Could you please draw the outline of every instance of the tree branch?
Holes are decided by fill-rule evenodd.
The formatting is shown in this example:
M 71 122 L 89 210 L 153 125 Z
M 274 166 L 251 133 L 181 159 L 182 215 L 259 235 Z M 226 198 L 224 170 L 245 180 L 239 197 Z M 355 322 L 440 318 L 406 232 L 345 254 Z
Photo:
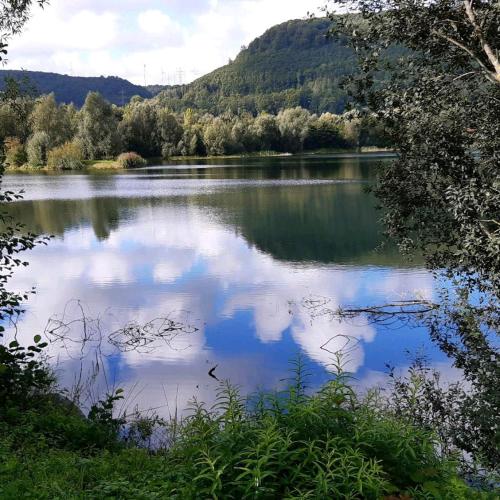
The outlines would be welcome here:
M 485 54 L 495 70 L 495 77 L 496 83 L 500 84 L 500 62 L 498 58 L 494 53 L 490 46 L 483 37 L 483 33 L 478 23 L 474 12 L 470 0 L 464 0 L 465 9 L 467 16 L 470 21 L 479 40 Z
M 487 79 L 493 83 L 500 84 L 500 73 L 497 80 L 497 73 L 490 70 L 484 63 L 473 51 L 463 44 L 457 40 L 445 34 L 435 30 L 433 30 L 432 33 L 437 36 L 446 40 L 450 43 L 458 47 L 464 51 L 470 56 L 479 64 L 483 71 Z

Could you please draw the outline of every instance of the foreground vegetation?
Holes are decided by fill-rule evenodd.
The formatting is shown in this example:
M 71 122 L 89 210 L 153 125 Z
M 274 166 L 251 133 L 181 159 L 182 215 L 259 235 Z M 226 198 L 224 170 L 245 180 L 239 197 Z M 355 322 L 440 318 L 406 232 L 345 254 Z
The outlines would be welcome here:
M 376 393 L 360 399 L 350 386 L 347 376 L 340 373 L 313 395 L 306 395 L 304 367 L 299 359 L 294 365 L 295 376 L 286 390 L 273 394 L 259 394 L 245 402 L 236 388 L 225 382 L 220 384 L 215 405 L 210 408 L 194 400 L 187 417 L 165 421 L 156 417 L 128 419 L 113 416 L 113 405 L 122 397 L 120 389 L 92 407 L 86 419 L 70 401 L 56 395 L 51 371 L 36 357 L 46 345 L 37 336 L 34 345 L 25 350 L 15 342 L 0 348 L 0 393 L 4 402 L 0 410 L 0 498 L 17 498 L 21 491 L 24 498 L 148 498 L 359 498 L 376 499 L 391 495 L 395 498 L 437 498 L 462 499 L 495 497 L 470 488 L 457 476 L 456 463 L 438 454 L 434 435 L 395 416 L 380 403 Z

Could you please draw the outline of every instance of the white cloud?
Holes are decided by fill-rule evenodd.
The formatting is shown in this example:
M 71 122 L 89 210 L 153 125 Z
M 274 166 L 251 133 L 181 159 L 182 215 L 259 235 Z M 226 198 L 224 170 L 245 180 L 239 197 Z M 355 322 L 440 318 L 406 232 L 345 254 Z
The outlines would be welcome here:
M 172 249 L 169 253 L 169 258 L 158 263 L 154 268 L 153 275 L 155 282 L 162 283 L 173 283 L 185 273 L 191 269 L 195 261 L 195 257 L 192 252 L 181 252 Z M 176 255 L 175 260 L 170 257 L 174 255 Z
M 141 12 L 138 17 L 138 24 L 141 30 L 146 33 L 151 34 L 157 35 L 164 34 L 166 30 L 170 28 L 172 24 L 173 24 L 168 16 L 159 10 L 146 10 L 148 11 Z
M 29 24 L 28 29 L 13 42 L 11 52 L 11 59 L 19 54 L 34 56 L 41 54 L 50 56 L 54 50 L 77 51 L 84 51 L 89 54 L 96 50 L 106 49 L 112 45 L 116 39 L 119 31 L 118 22 L 119 17 L 117 13 L 107 12 L 98 14 L 88 10 L 83 10 L 66 19 L 60 17 L 57 11 L 52 11 L 48 7 L 47 10 L 35 16 Z
M 173 0 L 167 2 L 156 0 L 112 0 L 104 2 L 95 0 L 54 0 L 43 10 L 33 9 L 34 14 L 23 33 L 11 43 L 7 69 L 21 68 L 86 76 L 117 75 L 139 84 L 144 83 L 144 64 L 147 83 L 177 83 L 181 77 L 185 83 L 226 63 L 229 58 L 234 58 L 240 49 L 273 25 L 295 18 L 304 18 L 309 10 L 313 10 L 322 4 L 304 0 Z

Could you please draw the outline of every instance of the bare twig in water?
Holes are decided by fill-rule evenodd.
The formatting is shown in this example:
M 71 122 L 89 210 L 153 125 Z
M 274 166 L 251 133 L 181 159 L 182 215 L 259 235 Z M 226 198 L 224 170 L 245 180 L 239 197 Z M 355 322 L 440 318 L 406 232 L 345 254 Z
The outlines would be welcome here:
M 424 300 L 406 300 L 380 305 L 361 307 L 338 308 L 337 317 L 341 320 L 354 320 L 358 318 L 364 319 L 367 324 L 378 324 L 388 328 L 399 328 L 421 324 L 422 320 L 430 313 L 438 309 L 440 305 Z
M 215 371 L 218 366 L 219 365 L 215 365 L 214 367 L 209 370 L 208 375 L 212 378 L 213 378 L 218 381 L 219 381 L 218 377 L 214 374 Z
M 75 375 L 72 388 L 67 391 L 71 400 L 77 402 L 97 400 L 92 393 L 96 388 L 98 393 L 103 393 L 98 387 L 98 379 L 104 382 L 106 389 L 106 393 L 112 393 L 117 381 L 108 380 L 106 358 L 120 352 L 128 352 L 135 351 L 143 353 L 150 353 L 166 344 L 174 350 L 181 350 L 173 344 L 175 339 L 181 335 L 195 334 L 199 329 L 189 324 L 172 318 L 182 311 L 172 312 L 168 316 L 156 318 L 142 325 L 136 322 L 129 323 L 123 327 L 108 334 L 106 330 L 110 320 L 116 323 L 116 318 L 109 314 L 109 310 L 105 311 L 110 317 L 97 316 L 93 318 L 80 300 L 72 300 L 67 303 L 61 314 L 50 318 L 44 331 L 48 341 L 52 344 L 61 346 L 65 353 L 65 357 L 79 363 L 79 369 L 73 371 Z M 187 344 L 184 349 L 191 347 Z
M 332 308 L 327 305 L 332 302 L 330 298 L 319 296 L 311 296 L 303 299 L 300 305 L 308 311 L 312 319 L 320 317 L 326 317 L 332 320 L 336 319 L 342 321 L 363 319 L 368 324 L 376 323 L 381 324 L 387 327 L 395 326 L 403 326 L 416 319 L 421 319 L 426 315 L 438 309 L 439 305 L 427 300 L 420 299 L 402 300 L 380 305 L 357 307 L 352 306 Z
M 153 344 L 157 341 L 160 340 L 170 345 L 177 336 L 196 333 L 198 328 L 178 322 L 169 318 L 157 318 L 143 325 L 134 322 L 130 323 L 124 327 L 110 334 L 108 338 L 110 343 L 123 352 L 135 351 L 150 352 L 154 350 L 156 346 Z
M 198 331 L 197 327 L 183 323 L 170 317 L 173 313 L 165 317 L 156 318 L 144 324 L 136 322 L 131 322 L 107 335 L 103 334 L 103 323 L 101 317 L 92 318 L 88 316 L 81 302 L 78 300 L 67 302 L 61 317 L 55 316 L 49 319 L 45 331 L 47 337 L 52 343 L 61 342 L 65 346 L 68 356 L 72 357 L 68 344 L 80 344 L 80 354 L 79 359 L 85 358 L 85 348 L 91 344 L 96 349 L 101 349 L 104 340 L 122 352 L 138 351 L 143 352 L 152 352 L 157 346 L 156 342 L 161 341 L 170 345 L 173 340 L 180 335 L 194 334 Z M 68 312 L 70 306 L 76 306 L 77 315 Z M 74 332 L 75 327 L 80 331 Z

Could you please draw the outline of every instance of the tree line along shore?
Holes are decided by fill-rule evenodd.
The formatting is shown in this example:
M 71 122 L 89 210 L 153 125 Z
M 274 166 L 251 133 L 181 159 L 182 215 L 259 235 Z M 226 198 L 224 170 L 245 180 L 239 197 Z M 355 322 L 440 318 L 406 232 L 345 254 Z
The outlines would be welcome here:
M 34 97 L 24 91 L 19 83 L 12 80 L 0 98 L 0 140 L 3 165 L 9 169 L 27 169 L 74 170 L 89 166 L 100 168 L 129 168 L 144 165 L 144 158 L 167 159 L 175 157 L 202 157 L 236 155 L 267 155 L 319 150 L 356 150 L 386 148 L 390 147 L 383 129 L 373 116 L 355 111 L 346 112 L 341 115 L 326 113 L 318 115 L 300 107 L 284 109 L 277 114 L 262 113 L 255 115 L 245 112 L 238 114 L 228 111 L 216 116 L 190 109 L 176 113 L 165 107 L 157 99 L 147 100 L 137 96 L 122 108 L 111 104 L 95 91 L 89 93 L 82 108 L 78 109 L 72 105 L 58 104 L 53 94 Z

